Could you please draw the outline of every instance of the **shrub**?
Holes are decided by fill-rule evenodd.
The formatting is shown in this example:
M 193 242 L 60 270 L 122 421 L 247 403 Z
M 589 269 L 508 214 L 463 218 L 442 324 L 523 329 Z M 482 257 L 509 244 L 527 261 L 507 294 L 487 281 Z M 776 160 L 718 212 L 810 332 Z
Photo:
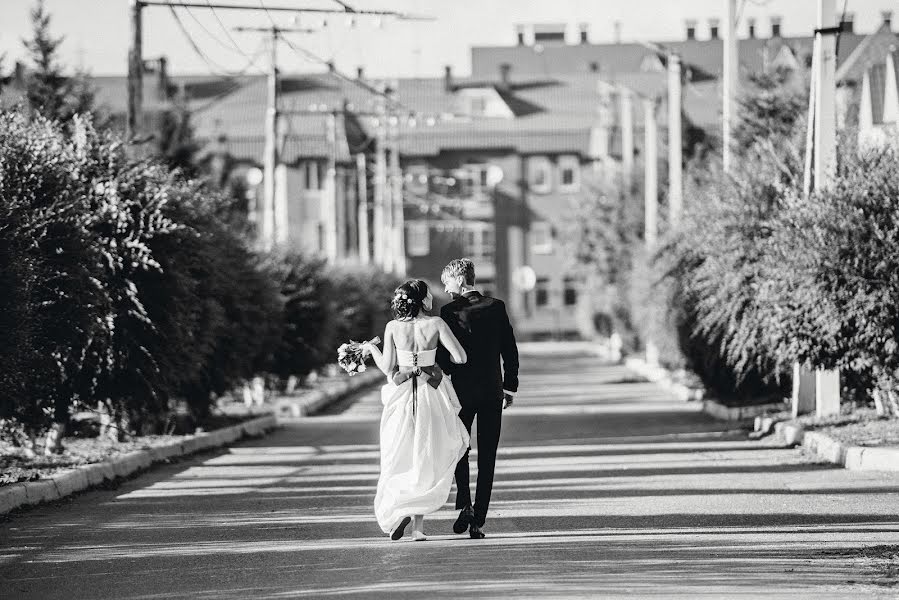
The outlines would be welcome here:
M 272 372 L 283 380 L 291 376 L 303 377 L 331 361 L 335 348 L 335 320 L 333 286 L 326 276 L 326 267 L 324 259 L 307 257 L 297 253 L 288 253 L 276 261 L 273 267 L 284 304 L 283 327 L 281 338 L 272 361 Z
M 796 361 L 820 368 L 838 368 L 860 374 L 859 385 L 874 381 L 884 390 L 896 389 L 899 370 L 899 259 L 896 250 L 899 240 L 899 153 L 893 148 L 849 153 L 842 161 L 832 185 L 806 199 L 793 190 L 786 197 L 786 210 L 776 225 L 767 253 L 766 276 L 769 282 L 762 291 L 772 314 L 770 336 L 772 350 L 781 364 Z
M 20 115 L 4 113 L 0 115 L 0 285 L 4 291 L 0 298 L 0 382 L 0 418 L 14 419 L 32 430 L 41 430 L 54 420 L 65 422 L 70 404 L 83 395 L 85 380 L 82 369 L 87 349 L 106 325 L 99 309 L 105 298 L 104 289 L 95 274 L 104 257 L 95 243 L 93 215 L 75 163 L 79 160 L 78 148 L 62 138 L 57 127 L 41 118 L 31 123 Z
M 361 340 L 383 335 L 385 324 L 393 318 L 390 306 L 390 301 L 394 289 L 401 283 L 399 279 L 367 267 L 344 267 L 331 268 L 328 274 L 333 286 L 336 327 L 334 333 L 336 344 L 352 339 Z
M 7 291 L 0 300 L 0 332 L 5 340 L 0 353 L 0 417 L 39 432 L 53 422 L 64 422 L 73 407 L 102 405 L 119 420 L 119 433 L 155 428 L 175 396 L 186 398 L 196 414 L 205 415 L 214 397 L 266 365 L 281 313 L 280 298 L 273 279 L 239 238 L 225 227 L 216 213 L 224 201 L 154 161 L 131 161 L 117 137 L 94 130 L 88 121 L 76 117 L 70 130 L 38 117 L 31 121 L 19 114 L 1 113 L 0 118 L 0 282 Z

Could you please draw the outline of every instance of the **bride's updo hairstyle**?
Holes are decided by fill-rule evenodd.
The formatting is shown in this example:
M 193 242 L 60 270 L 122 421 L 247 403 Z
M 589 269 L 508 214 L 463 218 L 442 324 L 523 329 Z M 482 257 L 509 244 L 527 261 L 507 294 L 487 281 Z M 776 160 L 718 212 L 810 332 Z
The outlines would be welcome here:
M 400 320 L 406 320 L 414 318 L 421 312 L 424 300 L 427 296 L 428 292 L 428 286 L 424 281 L 415 279 L 406 281 L 395 290 L 391 305 L 395 319 Z

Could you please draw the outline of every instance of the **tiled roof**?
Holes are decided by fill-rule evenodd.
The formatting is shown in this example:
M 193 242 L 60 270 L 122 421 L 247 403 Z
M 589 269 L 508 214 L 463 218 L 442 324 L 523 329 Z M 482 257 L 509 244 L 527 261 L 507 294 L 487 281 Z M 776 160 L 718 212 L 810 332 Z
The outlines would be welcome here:
M 392 81 L 402 111 L 408 113 L 397 123 L 401 153 L 408 155 L 435 155 L 445 150 L 476 149 L 508 150 L 524 153 L 577 153 L 585 156 L 590 153 L 591 129 L 597 118 L 597 77 L 568 76 L 557 80 L 536 82 L 518 81 L 508 84 L 455 80 L 449 91 L 443 78 L 411 78 Z M 349 112 L 372 113 L 379 99 L 366 90 L 328 73 L 295 76 L 282 79 L 281 109 L 283 113 L 281 132 L 286 138 L 282 159 L 288 162 L 302 156 L 327 156 L 330 151 L 326 135 L 326 112 L 346 106 Z M 193 121 L 197 138 L 214 141 L 226 133 L 228 150 L 237 157 L 258 160 L 261 155 L 267 91 L 265 80 L 251 82 L 238 91 L 194 114 Z M 471 88 L 475 85 L 495 88 L 517 116 L 513 118 L 461 117 L 464 108 L 455 90 Z M 350 148 L 343 131 L 339 131 L 338 160 L 348 160 Z M 371 135 L 374 131 L 373 116 L 360 116 L 356 124 Z M 321 114 L 289 114 L 297 110 L 321 110 Z M 362 134 L 356 130 L 356 140 Z
M 501 64 L 509 64 L 513 75 L 552 77 L 560 73 L 585 73 L 598 69 L 604 76 L 640 72 L 644 59 L 655 54 L 654 50 L 640 43 L 615 44 L 537 45 L 490 47 L 475 47 L 471 50 L 473 78 L 498 77 Z M 760 72 L 772 61 L 783 46 L 787 45 L 800 61 L 811 54 L 813 37 L 792 37 L 788 38 L 750 39 L 739 40 L 740 69 L 746 73 Z M 693 66 L 716 77 L 720 77 L 723 69 L 723 40 L 684 40 L 658 44 L 679 54 L 684 64 Z M 857 34 L 843 33 L 840 38 L 839 61 L 847 57 L 866 36 Z
M 250 76 L 235 78 L 223 78 L 218 76 L 192 75 L 169 77 L 167 89 L 163 91 L 155 74 L 145 73 L 143 83 L 143 111 L 150 112 L 161 110 L 171 106 L 171 99 L 183 93 L 189 107 L 196 108 L 221 99 L 243 87 L 258 77 Z M 114 114 L 124 114 L 127 107 L 127 78 L 123 76 L 90 76 L 89 82 L 95 93 L 95 106 Z M 11 82 L 0 93 L 0 104 L 7 105 L 13 104 L 22 97 L 24 91 L 21 85 Z
M 878 31 L 864 39 L 846 58 L 836 71 L 836 81 L 843 83 L 860 83 L 865 71 L 875 64 L 883 61 L 886 54 L 899 45 L 899 36 L 892 32 L 888 25 L 883 25 Z

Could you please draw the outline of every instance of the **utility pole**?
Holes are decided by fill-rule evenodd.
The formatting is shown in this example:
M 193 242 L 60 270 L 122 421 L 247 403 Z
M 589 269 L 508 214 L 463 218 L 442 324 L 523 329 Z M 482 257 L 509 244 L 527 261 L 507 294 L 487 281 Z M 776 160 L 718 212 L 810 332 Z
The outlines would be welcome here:
M 836 168 L 836 118 L 835 95 L 836 37 L 840 30 L 834 0 L 817 0 L 817 21 L 812 62 L 812 86 L 809 110 L 806 163 L 803 185 L 806 196 L 811 193 L 812 181 L 814 191 L 822 191 L 832 184 Z M 819 417 L 840 414 L 840 381 L 839 370 L 827 370 L 817 369 L 813 372 L 796 363 L 793 370 L 792 413 L 796 416 L 810 412 L 814 409 Z
M 681 59 L 676 53 L 670 52 L 668 56 L 668 152 L 669 174 L 669 222 L 671 230 L 677 227 L 682 213 L 683 198 L 682 113 L 682 76 Z
M 393 249 L 393 272 L 400 277 L 406 277 L 406 264 L 404 220 L 403 183 L 400 161 L 399 142 L 399 118 L 391 113 L 388 123 L 388 130 L 390 149 L 389 164 L 391 188 L 390 193 L 392 201 Z M 396 95 L 394 90 L 392 96 Z
M 373 234 L 373 251 L 374 261 L 377 266 L 389 271 L 389 266 L 387 262 L 387 240 L 385 234 L 385 208 L 386 166 L 384 124 L 386 117 L 386 109 L 383 98 L 379 96 L 377 100 L 377 112 L 375 132 L 376 137 L 375 142 L 374 188 Z M 378 90 L 383 92 L 383 86 Z
M 360 260 L 362 264 L 369 264 L 371 259 L 370 242 L 368 205 L 367 174 L 366 157 L 364 152 L 359 152 L 356 156 L 357 188 L 357 192 L 358 200 L 357 204 L 358 214 L 357 221 L 358 225 L 357 229 L 358 233 L 358 249 Z
M 723 52 L 723 80 L 722 85 L 723 103 L 723 130 L 722 134 L 723 146 L 723 166 L 725 173 L 729 173 L 732 166 L 733 138 L 733 130 L 735 126 L 737 110 L 736 99 L 739 83 L 739 53 L 737 27 L 737 0 L 724 0 L 725 7 L 724 14 L 724 24 L 725 34 Z
M 622 171 L 626 197 L 630 196 L 633 185 L 634 153 L 634 129 L 633 106 L 633 94 L 630 89 L 620 85 L 619 92 L 621 119 L 622 143 Z
M 259 243 L 263 250 L 270 251 L 274 245 L 287 243 L 289 236 L 288 212 L 286 190 L 279 190 L 278 181 L 280 163 L 278 150 L 279 144 L 279 101 L 280 89 L 277 56 L 277 46 L 281 34 L 291 32 L 307 33 L 311 30 L 296 28 L 281 28 L 273 25 L 269 27 L 236 27 L 234 31 L 241 32 L 263 33 L 270 36 L 270 50 L 267 86 L 267 104 L 264 128 L 263 175 L 263 196 Z
M 814 189 L 819 192 L 832 185 L 836 169 L 836 111 L 835 100 L 836 36 L 839 31 L 835 4 L 835 0 L 818 0 L 816 40 L 819 48 L 815 96 L 816 100 L 814 125 L 815 129 L 814 150 Z M 819 417 L 840 414 L 840 379 L 838 370 L 817 370 L 815 376 L 815 396 L 816 412 Z
M 129 0 L 131 34 L 128 55 L 127 98 L 126 140 L 131 140 L 137 135 L 141 123 L 142 113 L 143 79 L 142 33 L 142 13 L 143 3 L 139 0 Z
M 261 226 L 261 245 L 267 252 L 272 248 L 276 233 L 275 208 L 275 197 L 276 191 L 275 172 L 278 161 L 277 134 L 278 120 L 278 83 L 277 60 L 277 46 L 278 30 L 273 25 L 271 32 L 270 62 L 267 85 L 268 95 L 265 123 L 265 141 L 263 161 L 263 200 Z
M 646 249 L 646 261 L 650 261 L 657 244 L 658 228 L 657 224 L 658 204 L 658 128 L 656 114 L 656 100 L 651 98 L 643 98 L 644 129 L 644 238 Z M 658 362 L 658 349 L 651 339 L 646 341 L 646 362 L 655 366 Z
M 644 226 L 644 238 L 647 249 L 650 253 L 656 248 L 658 229 L 657 223 L 658 203 L 658 137 L 655 100 L 649 98 L 642 98 L 644 117 L 644 207 L 645 211 Z
M 322 190 L 320 205 L 320 214 L 323 225 L 322 229 L 324 234 L 323 247 L 328 261 L 332 263 L 338 259 L 340 253 L 339 216 L 336 169 L 336 126 L 337 114 L 332 111 L 326 116 L 327 138 L 329 152 L 325 172 L 325 180 Z

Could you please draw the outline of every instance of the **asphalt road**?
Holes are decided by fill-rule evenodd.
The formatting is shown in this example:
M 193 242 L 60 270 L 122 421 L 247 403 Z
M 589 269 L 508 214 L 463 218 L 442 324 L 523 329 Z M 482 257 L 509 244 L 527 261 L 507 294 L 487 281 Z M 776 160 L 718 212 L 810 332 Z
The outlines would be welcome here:
M 623 367 L 598 365 L 596 358 L 525 358 L 521 394 L 505 416 L 494 498 L 483 541 L 452 535 L 453 505 L 426 519 L 427 542 L 389 541 L 375 524 L 372 507 L 378 470 L 378 397 L 367 392 L 342 413 L 293 422 L 263 439 L 249 440 L 227 450 L 160 467 L 113 488 L 82 493 L 70 500 L 21 512 L 0 524 L 0 598 L 255 598 L 413 598 L 774 597 L 899 597 L 898 568 L 881 559 L 860 557 L 859 550 L 899 543 L 899 476 L 879 473 L 856 473 L 817 463 L 797 450 L 756 443 L 699 413 L 696 405 L 676 401 L 648 383 L 635 382 Z

